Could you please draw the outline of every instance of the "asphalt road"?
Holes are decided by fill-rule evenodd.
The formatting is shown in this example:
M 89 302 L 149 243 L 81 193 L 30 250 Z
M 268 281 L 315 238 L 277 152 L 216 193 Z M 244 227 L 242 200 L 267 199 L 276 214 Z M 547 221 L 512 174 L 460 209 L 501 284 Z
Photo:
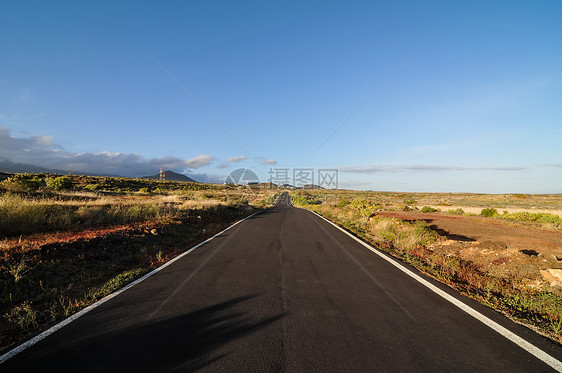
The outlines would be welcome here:
M 164 269 L 110 300 L 0 365 L 0 371 L 113 372 L 207 371 L 212 372 L 302 372 L 457 371 L 531 372 L 554 371 L 551 367 L 419 283 L 336 228 L 310 212 L 292 207 L 283 199 L 276 207 L 249 218 Z M 556 359 L 562 360 L 562 348 L 470 300 L 455 295 L 480 312 L 519 335 Z M 448 288 L 437 286 L 454 295 Z

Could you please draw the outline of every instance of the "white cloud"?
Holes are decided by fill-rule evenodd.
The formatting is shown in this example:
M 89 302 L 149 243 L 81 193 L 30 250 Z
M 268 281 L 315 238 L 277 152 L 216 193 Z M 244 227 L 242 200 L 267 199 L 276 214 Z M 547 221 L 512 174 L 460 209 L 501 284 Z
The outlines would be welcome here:
M 46 168 L 65 170 L 70 170 L 77 172 L 120 175 L 125 176 L 141 176 L 155 174 L 160 168 L 173 169 L 182 172 L 186 169 L 196 169 L 210 164 L 215 158 L 206 154 L 202 154 L 190 159 L 182 159 L 175 157 L 167 156 L 160 158 L 145 158 L 135 153 L 125 153 L 104 151 L 96 153 L 74 153 L 65 151 L 61 146 L 53 142 L 53 138 L 46 136 L 35 136 L 24 138 L 18 138 L 11 136 L 8 129 L 0 126 L 0 158 L 14 163 L 29 164 Z
M 230 166 L 226 163 L 222 163 L 222 164 L 217 165 L 217 168 L 222 169 L 227 168 Z
M 185 163 L 186 167 L 196 169 L 207 165 L 211 163 L 214 159 L 214 157 L 210 155 L 206 154 L 202 154 L 190 159 L 184 160 L 184 165 Z
M 227 162 L 239 162 L 244 160 L 248 158 L 247 157 L 243 155 L 239 156 L 235 156 L 228 158 Z
M 267 159 L 263 161 L 263 164 L 273 165 L 277 164 L 277 161 L 273 159 Z
M 430 172 L 453 171 L 524 171 L 528 169 L 525 167 L 470 167 L 448 166 L 426 165 L 410 165 L 388 166 L 380 165 L 382 166 L 370 166 L 348 167 L 341 167 L 337 169 L 342 172 L 365 174 L 388 173 L 409 172 Z

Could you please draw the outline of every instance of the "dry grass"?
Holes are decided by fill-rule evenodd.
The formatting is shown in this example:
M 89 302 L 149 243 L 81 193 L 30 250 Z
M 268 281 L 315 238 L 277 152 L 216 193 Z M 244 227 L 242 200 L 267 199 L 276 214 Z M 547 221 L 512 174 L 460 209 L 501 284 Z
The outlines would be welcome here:
M 135 222 L 157 219 L 172 218 L 180 218 L 191 210 L 223 205 L 227 205 L 235 207 L 240 205 L 261 204 L 273 191 L 251 191 L 240 190 L 177 192 L 162 194 L 143 195 L 138 193 L 110 196 L 87 192 L 60 192 L 53 196 L 18 194 L 8 192 L 0 195 L 0 237 L 7 237 L 26 234 L 59 230 L 74 230 L 80 228 L 127 224 Z

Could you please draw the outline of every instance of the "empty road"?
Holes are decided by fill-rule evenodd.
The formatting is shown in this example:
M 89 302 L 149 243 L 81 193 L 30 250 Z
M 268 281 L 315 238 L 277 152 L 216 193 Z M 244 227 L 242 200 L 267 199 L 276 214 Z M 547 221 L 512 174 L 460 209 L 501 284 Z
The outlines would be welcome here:
M 454 305 L 313 213 L 292 207 L 287 198 L 281 198 L 275 207 L 243 221 L 157 273 L 96 308 L 0 365 L 0 371 L 19 372 L 133 372 L 188 371 L 229 372 L 395 372 L 441 371 L 547 372 L 555 369 Z M 562 359 L 561 347 L 438 284 L 437 286 L 523 338 L 558 361 Z

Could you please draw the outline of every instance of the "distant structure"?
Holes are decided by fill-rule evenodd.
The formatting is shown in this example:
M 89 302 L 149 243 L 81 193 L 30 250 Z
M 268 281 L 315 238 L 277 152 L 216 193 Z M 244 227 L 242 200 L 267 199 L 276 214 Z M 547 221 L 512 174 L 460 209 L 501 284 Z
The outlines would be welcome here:
M 160 169 L 160 179 L 161 181 L 165 181 L 165 173 L 161 167 Z

